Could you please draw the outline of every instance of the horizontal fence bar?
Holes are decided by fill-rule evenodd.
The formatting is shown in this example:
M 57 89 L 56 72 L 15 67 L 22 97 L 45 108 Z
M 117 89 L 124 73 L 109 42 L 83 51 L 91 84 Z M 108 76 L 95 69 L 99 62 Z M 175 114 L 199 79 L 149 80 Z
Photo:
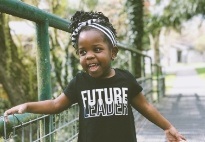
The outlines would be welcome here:
M 125 45 L 121 43 L 117 43 L 117 45 L 120 49 L 129 50 L 127 51 L 133 52 L 142 56 L 147 57 L 151 59 L 151 57 L 145 54 L 144 54 L 139 50 L 131 46 L 133 48 L 129 48 L 130 46 L 129 45 Z M 129 47 L 128 48 L 128 46 L 129 46 Z
M 0 119 L 0 136 L 3 136 L 4 135 L 4 131 L 11 132 L 14 125 L 15 126 L 21 125 L 21 123 L 25 123 L 33 119 L 35 119 L 39 117 L 41 115 L 37 114 L 29 113 L 23 113 L 25 114 L 21 114 L 9 115 L 8 118 L 9 122 L 5 125 L 7 125 L 6 129 L 8 130 L 4 130 L 4 122 L 5 124 L 4 119 L 6 119 L 2 116 Z
M 11 15 L 15 16 L 32 21 L 37 23 L 45 21 L 47 19 L 49 22 L 49 26 L 65 31 L 70 32 L 69 28 L 68 27 L 70 24 L 71 23 L 67 20 L 61 18 L 56 15 L 52 14 L 38 8 L 27 4 L 19 0 L 0 0 L 0 12 L 6 13 Z

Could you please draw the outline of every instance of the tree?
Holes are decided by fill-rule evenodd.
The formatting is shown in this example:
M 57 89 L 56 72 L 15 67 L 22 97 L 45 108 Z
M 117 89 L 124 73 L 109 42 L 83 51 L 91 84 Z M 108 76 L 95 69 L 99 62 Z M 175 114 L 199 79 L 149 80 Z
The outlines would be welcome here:
M 167 3 L 162 10 L 157 13 L 155 12 L 158 8 L 159 10 L 159 5 L 162 6 L 164 1 L 165 0 L 160 0 L 152 7 L 154 10 L 149 12 L 149 13 L 145 18 L 145 26 L 146 24 L 145 31 L 146 35 L 148 35 L 150 42 L 151 47 L 154 49 L 154 62 L 155 64 L 159 63 L 160 65 L 160 52 L 159 48 L 160 48 L 159 42 L 159 37 L 163 28 L 165 28 L 167 32 L 171 29 L 173 29 L 179 32 L 180 32 L 182 23 L 190 19 L 196 15 L 200 14 L 204 14 L 204 10 L 205 2 L 202 0 L 192 1 L 194 0 L 184 1 L 172 0 Z
M 129 21 L 132 33 L 131 33 L 130 37 L 131 41 L 130 41 L 134 47 L 140 51 L 144 50 L 143 49 L 142 44 L 142 40 L 144 31 L 143 24 L 143 1 L 141 0 L 127 0 L 127 6 Z M 132 54 L 133 70 L 134 68 L 133 72 L 136 78 L 143 76 L 141 74 L 142 68 L 141 61 L 141 57 L 135 54 Z
M 11 105 L 16 105 L 20 103 L 24 102 L 27 100 L 36 100 L 37 96 L 33 95 L 37 93 L 37 83 L 35 68 L 35 59 L 26 55 L 22 56 L 20 51 L 18 50 L 22 50 L 22 48 L 23 47 L 17 47 L 17 46 L 14 42 L 11 35 L 9 25 L 8 26 L 9 20 L 9 16 L 6 14 L 0 13 L 0 57 L 1 55 L 0 62 L 0 82 L 2 85 L 5 91 L 6 92 L 11 103 Z

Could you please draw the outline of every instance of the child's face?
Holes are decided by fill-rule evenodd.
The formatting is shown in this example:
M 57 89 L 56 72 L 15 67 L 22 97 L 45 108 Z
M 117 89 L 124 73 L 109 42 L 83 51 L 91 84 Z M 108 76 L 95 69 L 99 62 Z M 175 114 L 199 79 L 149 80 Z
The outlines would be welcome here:
M 112 70 L 111 72 L 111 63 L 112 59 L 116 56 L 117 52 L 117 48 L 115 47 L 109 47 L 109 45 L 106 41 L 103 33 L 97 30 L 93 29 L 90 30 L 84 31 L 83 31 L 79 34 L 78 43 L 78 51 L 80 58 L 80 63 L 85 71 L 91 76 L 97 78 L 108 78 L 114 75 L 113 72 Z

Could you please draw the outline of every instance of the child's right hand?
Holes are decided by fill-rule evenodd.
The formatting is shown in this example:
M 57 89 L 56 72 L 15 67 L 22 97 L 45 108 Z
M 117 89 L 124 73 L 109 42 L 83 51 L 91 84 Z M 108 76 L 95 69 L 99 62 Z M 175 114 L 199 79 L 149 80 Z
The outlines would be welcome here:
M 26 102 L 25 104 L 18 105 L 9 109 L 4 112 L 5 121 L 8 122 L 8 115 L 15 114 L 16 113 L 21 114 L 25 112 L 26 112 L 27 106 Z

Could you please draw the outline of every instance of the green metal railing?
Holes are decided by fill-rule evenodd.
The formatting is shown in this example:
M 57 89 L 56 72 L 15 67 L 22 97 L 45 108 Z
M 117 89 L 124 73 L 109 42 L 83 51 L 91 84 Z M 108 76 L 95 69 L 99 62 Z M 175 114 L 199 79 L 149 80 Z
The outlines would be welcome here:
M 14 115 L 9 116 L 10 123 L 8 124 L 3 121 L 4 119 L 2 116 L 0 119 L 0 137 L 4 137 L 4 140 L 9 139 L 13 139 L 19 141 L 76 141 L 78 133 L 78 106 L 74 105 L 73 107 L 59 114 L 53 115 L 46 115 L 28 114 L 30 113 Z M 51 91 L 51 77 L 50 56 L 49 37 L 48 28 L 51 27 L 67 32 L 70 32 L 69 28 L 70 22 L 59 17 L 53 14 L 46 12 L 35 7 L 22 2 L 18 0 L 0 0 L 0 12 L 5 13 L 25 19 L 32 21 L 36 23 L 37 37 L 38 46 L 37 47 L 37 67 L 38 89 L 38 100 L 42 100 L 51 99 L 52 96 Z M 156 78 L 153 77 L 153 68 L 160 68 L 160 65 L 152 65 L 152 58 L 148 56 L 133 48 L 129 48 L 125 45 L 118 43 L 118 47 L 120 48 L 123 53 L 130 55 L 133 53 L 141 57 L 142 65 L 142 77 L 136 80 L 144 87 L 143 91 L 147 99 L 151 102 L 156 101 L 153 98 L 153 93 L 157 93 L 157 101 L 164 93 L 164 78 L 161 74 L 157 74 Z M 141 116 L 137 111 L 134 111 L 135 116 L 136 120 Z M 118 59 L 122 63 L 130 61 L 123 59 Z M 156 82 L 156 86 L 153 90 L 153 82 Z M 128 64 L 131 66 L 131 63 L 125 63 Z M 129 71 L 132 71 L 131 67 Z
M 42 141 L 42 142 L 46 141 L 47 142 L 58 141 L 63 142 L 67 141 L 72 142 L 76 142 L 78 133 L 78 108 L 77 104 L 75 104 L 69 109 L 59 114 L 51 115 L 46 115 L 28 114 L 30 113 L 24 114 L 20 114 L 10 115 L 9 118 L 9 123 L 5 123 L 4 120 L 4 116 L 0 117 L 0 137 L 2 136 L 4 137 L 2 139 L 0 138 L 0 142 L 3 141 L 10 141 L 12 140 L 16 142 L 18 141 L 27 142 L 37 142 Z M 45 129 L 47 124 L 46 121 L 49 120 L 53 123 L 51 123 L 48 131 Z M 43 125 L 43 129 L 41 129 L 40 125 Z

